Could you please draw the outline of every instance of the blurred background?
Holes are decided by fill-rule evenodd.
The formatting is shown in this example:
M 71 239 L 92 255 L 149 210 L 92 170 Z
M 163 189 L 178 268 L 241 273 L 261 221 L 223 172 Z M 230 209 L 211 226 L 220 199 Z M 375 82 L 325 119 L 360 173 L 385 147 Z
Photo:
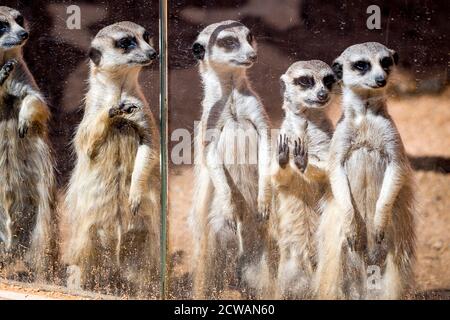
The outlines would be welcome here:
M 248 72 L 254 88 L 261 98 L 274 126 L 278 126 L 282 117 L 279 78 L 293 62 L 300 60 L 320 59 L 330 64 L 347 47 L 353 44 L 370 41 L 380 42 L 399 53 L 400 62 L 396 72 L 391 76 L 392 85 L 389 89 L 388 108 L 398 127 L 415 171 L 420 213 L 418 228 L 418 262 L 415 269 L 416 291 L 413 298 L 450 298 L 450 185 L 450 92 L 448 88 L 450 41 L 450 10 L 448 1 L 397 0 L 387 1 L 265 0 L 169 0 L 169 127 L 171 132 L 179 128 L 187 128 L 193 136 L 194 121 L 200 120 L 202 92 L 197 63 L 193 57 L 190 48 L 199 32 L 209 24 L 230 19 L 242 21 L 253 33 L 258 43 L 258 62 Z M 190 263 L 192 241 L 186 220 L 192 203 L 193 176 L 192 166 L 170 164 L 169 174 L 169 216 L 170 298 L 189 298 L 191 290 Z M 378 5 L 381 12 L 381 30 L 368 30 L 366 22 L 370 15 L 366 12 L 369 5 Z M 329 114 L 335 124 L 341 113 L 338 95 L 329 110 Z M 222 294 L 223 298 L 240 298 L 240 293 L 230 290 Z M 179 142 L 174 141 L 171 148 Z

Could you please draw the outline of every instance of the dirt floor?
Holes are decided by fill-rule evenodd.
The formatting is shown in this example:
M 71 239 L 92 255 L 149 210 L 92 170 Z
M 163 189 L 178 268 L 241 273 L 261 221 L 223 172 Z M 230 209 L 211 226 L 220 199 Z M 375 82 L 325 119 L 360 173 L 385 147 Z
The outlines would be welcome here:
M 438 96 L 413 96 L 399 100 L 391 98 L 388 103 L 390 112 L 396 123 L 403 139 L 406 149 L 415 169 L 415 178 L 417 185 L 417 195 L 419 206 L 419 217 L 417 227 L 417 262 L 415 268 L 415 293 L 411 298 L 430 299 L 450 299 L 450 169 L 450 89 Z M 170 172 L 169 189 L 169 248 L 173 266 L 171 277 L 171 297 L 184 298 L 189 297 L 190 286 L 188 273 L 192 242 L 187 224 L 187 217 L 192 199 L 193 179 L 192 169 L 184 167 L 173 167 Z M 339 118 L 340 112 L 338 105 L 331 106 L 330 115 L 334 122 Z M 239 298 L 239 294 L 235 292 L 226 292 L 223 297 L 230 298 Z

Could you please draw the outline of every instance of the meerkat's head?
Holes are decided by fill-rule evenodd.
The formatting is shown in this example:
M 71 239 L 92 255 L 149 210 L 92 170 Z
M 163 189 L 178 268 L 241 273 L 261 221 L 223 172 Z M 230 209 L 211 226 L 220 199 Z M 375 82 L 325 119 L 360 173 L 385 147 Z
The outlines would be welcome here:
M 230 20 L 213 24 L 208 26 L 202 31 L 201 31 L 192 47 L 193 54 L 197 60 L 228 68 L 247 68 L 251 67 L 257 58 L 256 42 L 249 29 L 239 22 Z
M 290 102 L 290 105 L 294 105 L 299 107 L 314 108 L 323 108 L 327 106 L 330 100 L 330 97 L 333 86 L 336 81 L 333 71 L 329 65 L 322 61 L 318 60 L 313 60 L 309 61 L 302 61 L 296 62 L 290 66 L 286 73 L 282 75 L 280 79 L 282 91 L 285 101 Z
M 337 77 L 343 81 L 344 86 L 354 89 L 361 90 L 379 90 L 385 87 L 388 82 L 390 73 L 394 65 L 398 64 L 398 54 L 394 51 L 379 43 L 375 42 L 367 42 L 350 46 L 336 59 L 332 67 Z
M 152 46 L 150 35 L 143 27 L 132 22 L 119 22 L 101 29 L 92 41 L 89 56 L 95 68 L 107 71 L 122 71 L 133 68 L 149 65 L 158 56 L 156 51 Z
M 7 51 L 13 49 L 22 47 L 26 42 L 29 36 L 29 34 L 25 28 L 24 22 L 25 24 L 24 18 L 19 11 L 5 6 L 0 6 L 0 50 Z

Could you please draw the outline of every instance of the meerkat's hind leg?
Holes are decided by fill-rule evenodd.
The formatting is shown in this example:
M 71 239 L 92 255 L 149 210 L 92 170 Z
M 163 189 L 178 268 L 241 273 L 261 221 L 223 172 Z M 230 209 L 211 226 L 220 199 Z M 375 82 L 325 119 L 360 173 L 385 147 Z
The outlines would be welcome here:
M 339 214 L 338 205 L 335 200 L 331 200 L 322 216 L 320 224 L 317 233 L 318 255 L 318 262 L 316 272 L 313 280 L 315 296 L 319 299 L 339 299 L 343 298 L 342 286 L 343 280 L 343 270 L 342 266 L 343 262 L 342 255 L 345 240 L 339 227 L 343 222 Z

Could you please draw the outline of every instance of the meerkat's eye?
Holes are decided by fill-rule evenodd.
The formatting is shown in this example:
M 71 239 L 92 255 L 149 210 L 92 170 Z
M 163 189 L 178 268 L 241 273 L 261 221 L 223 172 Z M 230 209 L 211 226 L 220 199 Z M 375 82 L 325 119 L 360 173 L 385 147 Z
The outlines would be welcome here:
M 391 57 L 385 57 L 381 59 L 380 62 L 381 67 L 385 70 L 387 70 L 393 65 L 393 61 Z
M 125 50 L 129 50 L 133 49 L 137 47 L 137 41 L 135 37 L 126 37 L 117 41 L 116 44 L 117 47 Z
M 353 62 L 353 68 L 362 72 L 366 72 L 366 71 L 370 70 L 371 66 L 369 62 L 367 61 L 362 60 L 358 61 L 357 60 L 354 64 Z
M 150 41 L 150 33 L 147 31 L 145 31 L 143 35 L 143 38 L 145 42 L 149 43 Z
M 249 32 L 247 36 L 247 41 L 251 44 L 253 43 L 254 39 L 254 38 L 251 32 Z
M 4 21 L 0 21 L 0 32 L 2 32 L 3 30 L 3 32 L 7 30 L 9 27 L 10 26 L 8 22 Z
M 331 90 L 333 85 L 336 81 L 335 77 L 332 75 L 328 75 L 323 78 L 323 83 L 328 90 Z
M 19 26 L 23 27 L 24 25 L 24 17 L 21 15 L 19 15 L 15 20 L 15 21 Z
M 239 40 L 238 39 L 234 37 L 229 36 L 217 40 L 217 44 L 220 48 L 221 47 L 228 49 L 235 49 L 239 48 L 240 44 Z
M 298 85 L 306 89 L 313 88 L 315 84 L 315 81 L 313 77 L 307 76 L 302 76 L 294 79 L 294 84 L 297 85 Z

